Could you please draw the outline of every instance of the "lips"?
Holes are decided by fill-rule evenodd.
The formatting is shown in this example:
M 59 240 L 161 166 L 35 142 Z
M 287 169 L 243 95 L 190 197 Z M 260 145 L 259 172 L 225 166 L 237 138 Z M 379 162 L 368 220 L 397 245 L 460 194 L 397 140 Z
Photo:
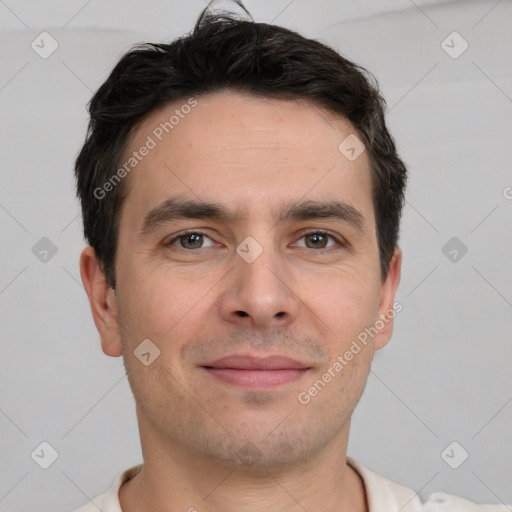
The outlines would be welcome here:
M 263 358 L 257 358 L 249 356 L 237 355 L 230 355 L 201 366 L 206 371 L 215 378 L 230 384 L 252 389 L 267 389 L 276 387 L 296 380 L 302 377 L 310 368 L 308 365 L 288 357 L 284 356 L 270 356 Z
M 299 369 L 308 369 L 307 365 L 285 356 L 270 356 L 263 358 L 257 358 L 249 356 L 235 355 L 227 356 L 202 366 L 206 367 L 230 369 L 249 370 L 276 370 Z

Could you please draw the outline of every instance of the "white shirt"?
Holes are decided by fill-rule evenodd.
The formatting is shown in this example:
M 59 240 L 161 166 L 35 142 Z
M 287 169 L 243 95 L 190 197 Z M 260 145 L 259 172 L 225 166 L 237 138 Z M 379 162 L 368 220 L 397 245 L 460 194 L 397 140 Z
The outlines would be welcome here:
M 369 469 L 361 463 L 347 456 L 347 463 L 358 472 L 364 483 L 370 512 L 511 512 L 508 505 L 479 505 L 462 498 L 441 492 L 431 494 L 426 501 L 422 502 L 416 492 L 396 483 Z M 143 465 L 137 465 L 126 470 L 117 477 L 108 492 L 98 497 L 88 504 L 74 512 L 81 512 L 122 512 L 119 500 L 118 493 L 122 484 L 137 474 Z

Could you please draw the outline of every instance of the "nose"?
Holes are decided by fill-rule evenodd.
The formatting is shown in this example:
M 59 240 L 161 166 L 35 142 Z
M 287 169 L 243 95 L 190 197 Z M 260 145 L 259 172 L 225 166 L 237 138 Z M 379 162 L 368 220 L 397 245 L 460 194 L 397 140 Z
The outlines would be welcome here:
M 300 305 L 300 301 L 294 290 L 296 286 L 291 272 L 283 258 L 270 249 L 266 249 L 252 262 L 246 261 L 236 253 L 234 257 L 234 269 L 228 274 L 223 290 L 220 295 L 218 304 L 222 318 L 228 322 L 258 330 L 290 325 L 295 321 Z

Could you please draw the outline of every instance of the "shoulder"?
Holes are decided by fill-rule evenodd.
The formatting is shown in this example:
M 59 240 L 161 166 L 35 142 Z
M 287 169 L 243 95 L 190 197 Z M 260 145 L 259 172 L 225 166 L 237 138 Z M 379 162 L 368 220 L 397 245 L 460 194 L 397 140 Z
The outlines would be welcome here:
M 511 508 L 505 505 L 479 505 L 463 498 L 442 492 L 437 492 L 430 495 L 426 501 L 422 501 L 415 491 L 399 484 L 370 469 L 358 461 L 348 456 L 346 462 L 359 473 L 364 482 L 369 506 L 371 512 L 498 512 L 510 512 Z
M 510 512 L 511 508 L 505 505 L 494 504 L 477 504 L 461 497 L 441 492 L 437 492 L 430 495 L 426 502 L 425 501 L 421 510 L 425 512 L 476 512 Z
M 122 512 L 119 500 L 119 490 L 122 484 L 136 475 L 142 467 L 142 464 L 139 464 L 123 471 L 113 482 L 109 490 L 75 511 L 76 512 L 98 512 L 98 510 L 105 512 Z

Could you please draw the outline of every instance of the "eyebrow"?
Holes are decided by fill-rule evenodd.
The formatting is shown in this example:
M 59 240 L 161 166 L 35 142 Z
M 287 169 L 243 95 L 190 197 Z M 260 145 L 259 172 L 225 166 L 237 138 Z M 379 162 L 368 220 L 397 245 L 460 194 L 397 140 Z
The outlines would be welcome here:
M 218 203 L 172 198 L 166 200 L 148 212 L 145 217 L 139 235 L 143 237 L 159 227 L 170 222 L 183 219 L 203 219 L 216 220 L 223 223 L 236 223 L 244 220 L 247 217 L 238 210 L 231 210 Z M 341 221 L 365 233 L 367 226 L 364 216 L 351 204 L 341 201 L 320 201 L 309 200 L 297 202 L 287 202 L 276 212 L 271 215 L 276 224 L 285 221 L 299 221 L 319 219 Z

